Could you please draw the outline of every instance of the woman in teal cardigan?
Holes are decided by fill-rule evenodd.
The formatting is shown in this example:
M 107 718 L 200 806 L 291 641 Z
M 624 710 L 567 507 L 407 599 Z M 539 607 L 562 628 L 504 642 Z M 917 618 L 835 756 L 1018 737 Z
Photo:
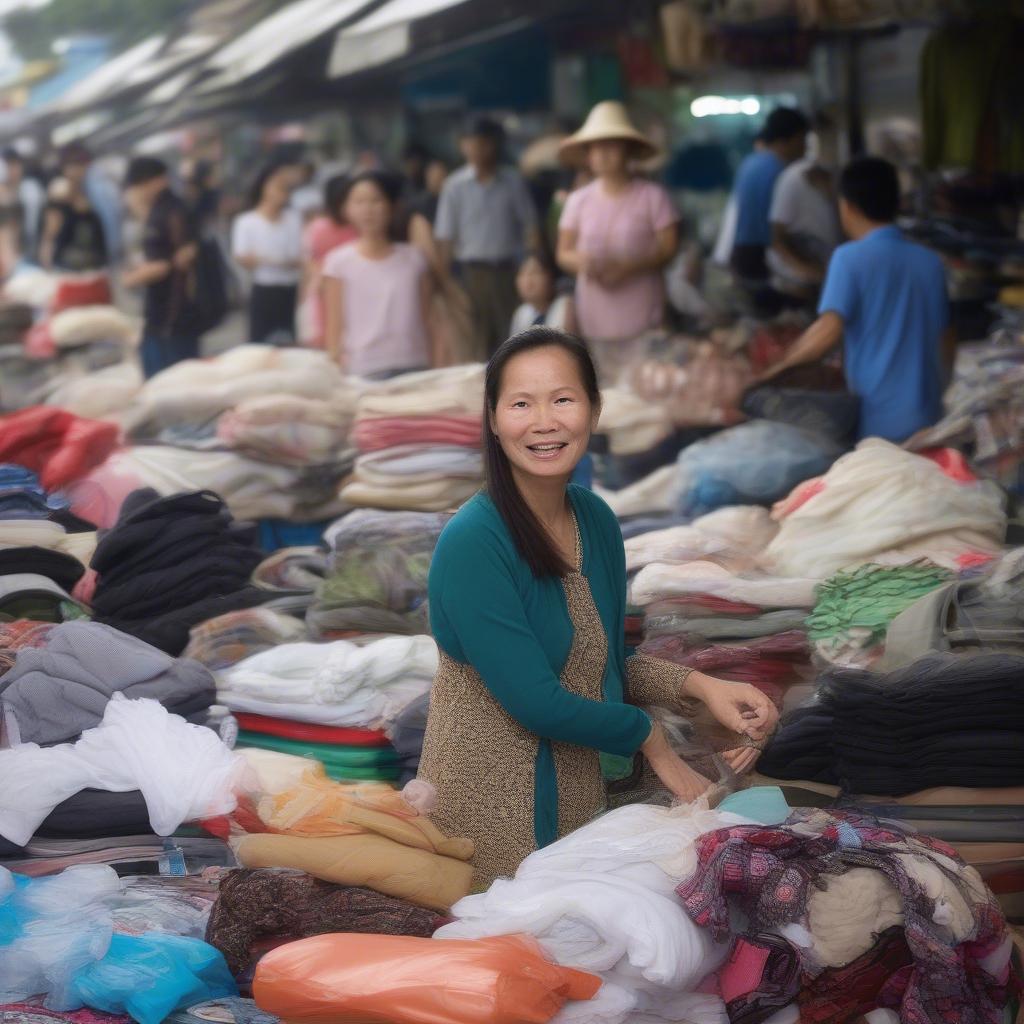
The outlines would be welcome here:
M 640 754 L 661 785 L 680 800 L 693 800 L 710 785 L 673 752 L 663 731 L 641 707 L 656 705 L 687 714 L 701 701 L 718 722 L 736 734 L 735 750 L 726 755 L 735 771 L 749 770 L 757 755 L 752 746 L 767 737 L 778 719 L 773 704 L 753 686 L 721 680 L 625 649 L 626 578 L 624 547 L 617 519 L 601 498 L 568 482 L 587 447 L 601 410 L 594 363 L 582 341 L 549 328 L 533 328 L 506 341 L 489 362 L 486 378 L 484 435 L 487 487 L 462 507 L 440 536 L 429 574 L 430 623 L 440 651 L 419 775 L 437 787 L 440 807 L 433 817 L 449 834 L 473 838 L 476 885 L 513 874 L 526 855 L 583 825 L 607 808 L 606 777 L 614 762 Z

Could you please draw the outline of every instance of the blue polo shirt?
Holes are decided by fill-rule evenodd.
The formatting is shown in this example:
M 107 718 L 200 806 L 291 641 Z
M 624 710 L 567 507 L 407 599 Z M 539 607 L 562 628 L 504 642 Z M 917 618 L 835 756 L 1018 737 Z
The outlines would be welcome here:
M 770 213 L 775 185 L 785 165 L 772 151 L 760 151 L 749 155 L 742 163 L 737 173 L 734 189 L 734 196 L 737 208 L 737 220 L 734 244 L 769 246 L 772 239 Z
M 841 245 L 832 256 L 819 306 L 819 313 L 836 312 L 844 323 L 845 370 L 849 389 L 861 397 L 860 437 L 876 436 L 900 443 L 921 428 L 934 424 L 942 417 L 942 391 L 941 338 L 950 320 L 943 264 L 937 254 L 905 239 L 896 226 L 878 227 L 860 240 Z

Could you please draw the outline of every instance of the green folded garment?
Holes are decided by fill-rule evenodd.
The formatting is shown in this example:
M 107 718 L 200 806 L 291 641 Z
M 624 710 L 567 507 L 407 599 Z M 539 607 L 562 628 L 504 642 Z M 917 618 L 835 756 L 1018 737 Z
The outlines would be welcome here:
M 340 780 L 353 780 L 368 781 L 373 780 L 390 781 L 398 778 L 400 771 L 398 753 L 392 747 L 372 748 L 300 742 L 242 730 L 238 736 L 238 748 L 248 747 L 274 751 L 319 761 L 324 767 L 329 778 Z
M 901 566 L 864 565 L 852 570 L 840 571 L 818 587 L 815 609 L 806 621 L 808 637 L 813 641 L 828 640 L 855 630 L 864 643 L 875 642 L 883 638 L 892 620 L 921 597 L 954 578 L 954 573 L 927 561 L 917 561 Z

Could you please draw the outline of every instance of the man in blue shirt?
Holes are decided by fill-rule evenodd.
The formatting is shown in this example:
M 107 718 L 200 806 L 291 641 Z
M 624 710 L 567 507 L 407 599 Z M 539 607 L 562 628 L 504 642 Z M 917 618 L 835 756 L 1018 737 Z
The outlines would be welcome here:
M 759 136 L 759 147 L 743 161 L 737 173 L 733 196 L 736 206 L 736 228 L 730 263 L 737 276 L 746 282 L 767 282 L 769 275 L 765 254 L 772 242 L 770 215 L 776 181 L 785 167 L 804 156 L 810 123 L 804 114 L 792 108 L 778 108 L 770 114 Z
M 900 189 L 895 167 L 879 158 L 859 158 L 847 166 L 840 180 L 840 213 L 845 233 L 853 240 L 837 248 L 831 260 L 819 306 L 819 319 L 801 336 L 784 358 L 761 378 L 766 381 L 793 367 L 818 361 L 843 339 L 847 386 L 861 398 L 859 437 L 878 436 L 898 443 L 941 418 L 943 382 L 954 355 L 956 340 L 950 324 L 943 262 L 934 252 L 905 239 L 894 223 L 900 204 Z

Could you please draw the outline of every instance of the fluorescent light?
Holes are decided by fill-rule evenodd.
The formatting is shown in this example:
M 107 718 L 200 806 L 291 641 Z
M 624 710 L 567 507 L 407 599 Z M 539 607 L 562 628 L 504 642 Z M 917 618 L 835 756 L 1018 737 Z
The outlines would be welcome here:
M 736 115 L 755 116 L 761 111 L 761 103 L 754 97 L 726 97 L 709 95 L 700 97 L 692 101 L 690 108 L 691 113 L 696 119 L 711 116 Z

